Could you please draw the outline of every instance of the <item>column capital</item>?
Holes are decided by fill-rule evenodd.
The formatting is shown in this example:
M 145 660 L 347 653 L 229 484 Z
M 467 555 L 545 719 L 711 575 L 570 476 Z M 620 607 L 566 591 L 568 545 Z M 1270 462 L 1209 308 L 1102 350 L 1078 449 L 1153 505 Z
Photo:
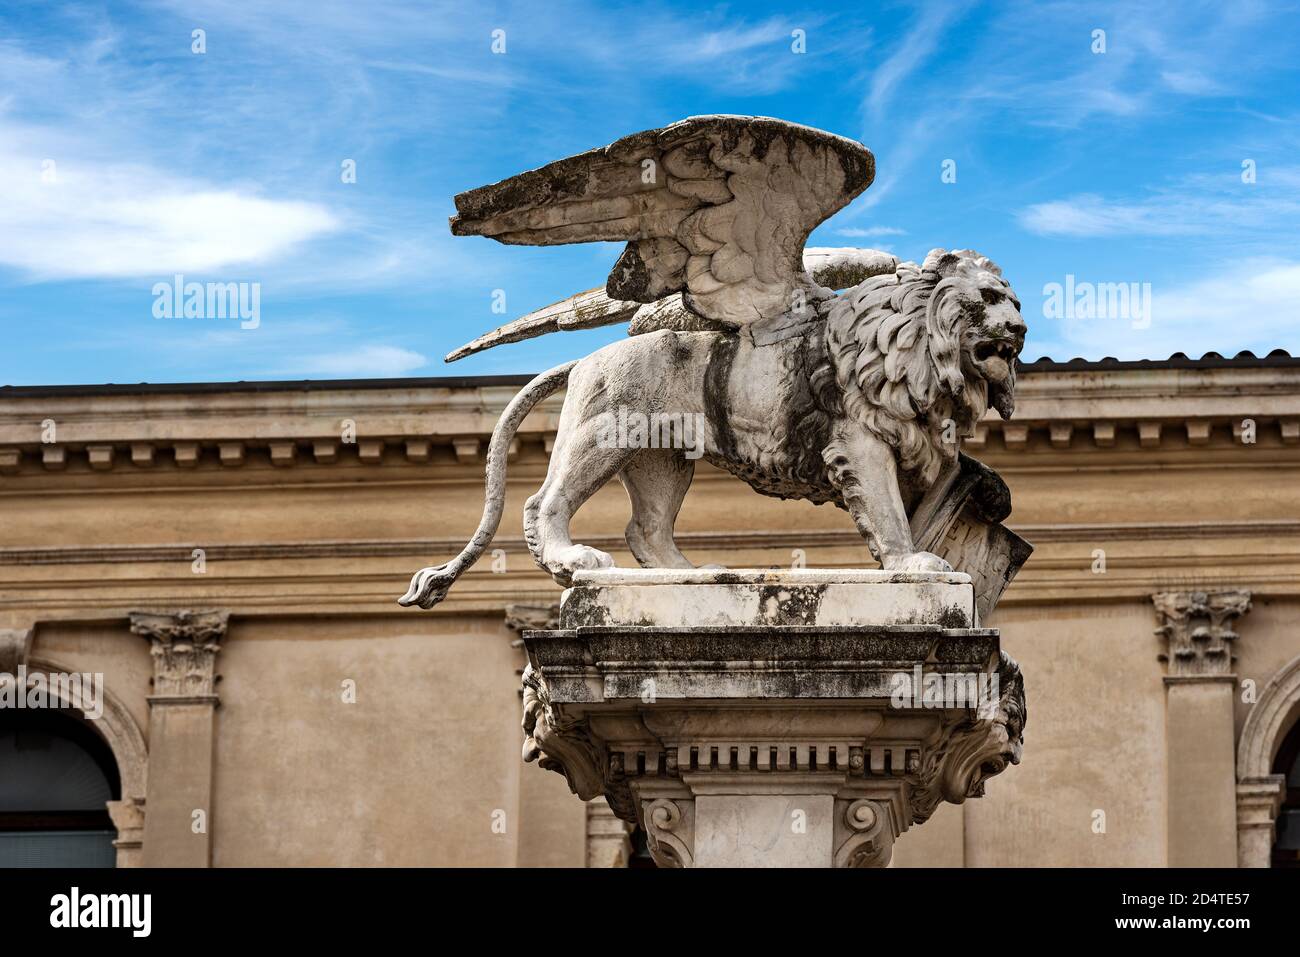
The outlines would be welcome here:
M 1239 637 L 1233 629 L 1234 622 L 1251 609 L 1251 593 L 1243 589 L 1225 588 L 1160 592 L 1151 595 L 1159 624 L 1154 634 L 1164 640 L 1164 647 L 1158 658 L 1167 664 L 1167 681 L 1184 679 L 1205 680 L 1232 680 L 1232 643 Z
M 216 682 L 220 679 L 215 670 L 215 659 L 227 629 L 229 612 L 214 610 L 182 610 L 174 612 L 134 612 L 129 615 L 131 632 L 150 639 L 154 665 L 153 691 L 151 702 L 217 701 Z
M 560 606 L 558 602 L 544 605 L 538 604 L 508 604 L 505 608 L 505 623 L 507 628 L 512 631 L 555 629 L 559 627 Z
M 118 866 L 140 866 L 141 861 L 145 823 L 145 800 L 139 797 L 107 802 L 107 809 L 114 826 L 117 830 L 118 836 L 113 843 L 118 852 Z
M 0 630 L 0 673 L 16 674 L 19 666 L 26 664 L 31 648 L 34 629 L 29 628 L 21 629 L 4 628 Z

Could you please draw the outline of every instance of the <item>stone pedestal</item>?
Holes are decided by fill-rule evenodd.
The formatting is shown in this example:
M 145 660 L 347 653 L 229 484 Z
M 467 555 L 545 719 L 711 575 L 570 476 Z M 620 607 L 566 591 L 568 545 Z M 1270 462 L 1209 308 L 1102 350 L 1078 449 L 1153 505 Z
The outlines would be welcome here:
M 524 675 L 524 758 L 561 773 L 583 801 L 604 795 L 616 815 L 643 828 L 653 857 L 662 866 L 886 866 L 899 835 L 927 819 L 941 801 L 959 802 L 982 793 L 984 779 L 1019 761 L 1025 710 L 1019 669 L 999 648 L 997 631 L 978 627 L 974 592 L 968 575 L 863 571 L 604 571 L 579 573 L 562 600 L 559 628 L 523 632 L 529 663 Z

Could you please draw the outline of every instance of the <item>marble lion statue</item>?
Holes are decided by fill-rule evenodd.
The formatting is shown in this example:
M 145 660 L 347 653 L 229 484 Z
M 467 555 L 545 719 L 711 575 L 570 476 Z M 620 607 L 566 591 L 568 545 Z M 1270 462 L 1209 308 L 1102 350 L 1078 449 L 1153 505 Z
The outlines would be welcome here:
M 936 507 L 960 467 L 960 441 L 990 406 L 1007 418 L 1014 408 L 1015 364 L 1027 333 L 1016 296 L 994 262 L 972 251 L 933 249 L 919 266 L 873 250 L 803 249 L 810 231 L 868 188 L 874 176 L 874 156 L 858 142 L 770 118 L 705 116 L 654 129 L 457 196 L 451 232 L 525 245 L 627 241 L 604 289 L 585 292 L 493 331 L 448 355 L 448 361 L 547 332 L 629 322 L 629 337 L 536 376 L 509 404 L 495 428 L 486 457 L 486 506 L 480 525 L 463 551 L 449 562 L 417 571 L 400 603 L 431 608 L 488 547 L 502 517 L 508 445 L 523 419 L 542 399 L 568 386 L 546 479 L 526 505 L 523 528 L 533 558 L 565 586 L 576 571 L 613 566 L 611 555 L 570 539 L 569 522 L 579 507 L 616 475 L 627 490 L 632 512 L 625 540 L 641 567 L 693 568 L 674 542 L 674 524 L 699 458 L 734 474 L 763 494 L 833 504 L 848 511 L 871 553 L 887 571 L 949 571 L 947 560 L 915 546 L 911 522 Z

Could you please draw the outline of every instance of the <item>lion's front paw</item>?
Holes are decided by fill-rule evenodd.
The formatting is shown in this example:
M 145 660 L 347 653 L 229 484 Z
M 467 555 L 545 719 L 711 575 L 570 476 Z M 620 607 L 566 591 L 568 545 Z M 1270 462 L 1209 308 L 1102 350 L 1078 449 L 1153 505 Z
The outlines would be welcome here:
M 910 572 L 952 572 L 952 566 L 945 560 L 938 556 L 928 552 L 921 551 L 913 553 L 900 561 L 887 568 L 891 571 Z
M 584 545 L 572 545 L 557 551 L 553 556 L 548 556 L 545 562 L 545 567 L 552 575 L 556 582 L 567 587 L 572 583 L 572 576 L 575 571 L 615 567 L 614 558 L 607 553 Z

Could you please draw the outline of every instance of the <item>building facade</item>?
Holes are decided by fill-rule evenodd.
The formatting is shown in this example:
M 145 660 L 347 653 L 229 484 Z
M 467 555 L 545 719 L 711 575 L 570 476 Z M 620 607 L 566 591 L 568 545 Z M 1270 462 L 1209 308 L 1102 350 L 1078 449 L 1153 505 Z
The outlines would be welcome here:
M 526 377 L 136 386 L 0 388 L 0 672 L 45 690 L 45 709 L 0 709 L 0 862 L 220 866 L 343 865 L 611 866 L 639 861 L 635 840 L 601 803 L 581 804 L 558 775 L 521 762 L 518 629 L 546 622 L 560 590 L 533 565 L 520 531 L 523 502 L 542 482 L 563 396 L 552 396 L 527 419 L 510 454 L 507 514 L 491 553 L 431 612 L 396 605 L 415 569 L 453 556 L 479 523 L 484 449 L 497 417 Z M 986 797 L 942 809 L 896 844 L 893 866 L 1264 866 L 1296 862 L 1300 836 L 1300 359 L 1244 356 L 1131 363 L 1039 362 L 1022 367 L 1015 418 L 984 420 L 964 447 L 1004 476 L 1014 495 L 1010 526 L 1037 548 L 990 620 L 1025 673 L 1029 715 L 1023 763 L 989 782 Z M 832 507 L 763 498 L 732 477 L 701 464 L 678 523 L 678 541 L 691 560 L 737 567 L 849 567 L 873 564 L 848 516 Z M 617 483 L 599 493 L 575 519 L 575 537 L 633 563 L 621 540 L 629 505 Z M 103 681 L 98 696 L 77 694 L 72 675 Z

